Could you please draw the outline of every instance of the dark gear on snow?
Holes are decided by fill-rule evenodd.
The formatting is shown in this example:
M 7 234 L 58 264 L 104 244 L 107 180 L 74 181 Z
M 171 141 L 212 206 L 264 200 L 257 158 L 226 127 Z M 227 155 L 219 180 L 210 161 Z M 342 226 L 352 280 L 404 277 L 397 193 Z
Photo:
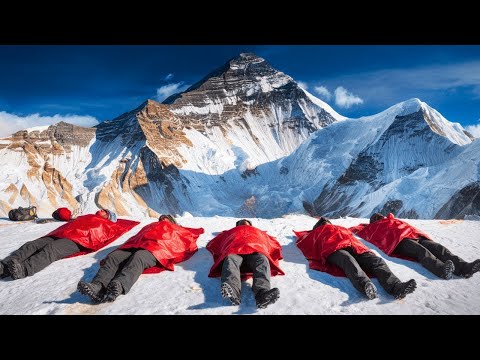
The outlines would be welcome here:
M 8 214 L 10 220 L 15 221 L 25 221 L 34 220 L 38 217 L 36 212 L 36 208 L 35 206 L 31 206 L 27 208 L 19 207 L 20 208 L 10 210 Z

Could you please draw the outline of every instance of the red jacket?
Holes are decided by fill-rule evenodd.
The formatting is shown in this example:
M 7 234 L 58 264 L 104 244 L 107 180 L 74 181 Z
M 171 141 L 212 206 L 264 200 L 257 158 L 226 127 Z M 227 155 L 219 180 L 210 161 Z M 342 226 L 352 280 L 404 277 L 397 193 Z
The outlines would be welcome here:
M 376 246 L 381 250 L 388 255 L 392 255 L 392 254 L 396 247 L 403 239 L 407 238 L 417 240 L 423 237 L 431 241 L 430 236 L 425 233 L 401 220 L 395 218 L 393 214 L 389 213 L 387 217 L 371 224 L 363 224 L 350 228 L 352 232 Z
M 150 251 L 158 261 L 157 265 L 147 269 L 142 273 L 157 273 L 166 270 L 174 271 L 173 264 L 184 261 L 191 257 L 198 249 L 196 242 L 199 236 L 204 233 L 204 228 L 189 228 L 174 224 L 167 220 L 164 220 L 144 226 L 138 233 L 127 240 L 119 249 L 139 248 Z
M 109 244 L 140 223 L 136 221 L 124 220 L 120 219 L 115 223 L 96 215 L 91 214 L 77 217 L 77 218 L 59 227 L 46 235 L 58 238 L 66 238 L 71 240 L 85 248 L 86 250 L 69 256 L 75 256 L 96 251 Z
M 249 225 L 241 225 L 220 233 L 207 244 L 206 248 L 213 256 L 214 263 L 209 272 L 209 277 L 217 277 L 221 276 L 221 269 L 223 260 L 230 254 L 251 254 L 257 252 L 266 256 L 269 260 L 271 271 L 271 276 L 280 275 L 284 275 L 283 270 L 279 266 L 279 260 L 283 259 L 281 251 L 281 246 L 275 238 L 269 235 L 264 231 Z M 252 276 L 252 271 L 241 271 L 242 280 Z
M 361 254 L 370 250 L 365 245 L 352 234 L 350 230 L 341 226 L 327 224 L 310 231 L 293 231 L 297 237 L 296 244 L 309 262 L 309 268 L 328 273 L 335 276 L 345 276 L 343 270 L 336 266 L 327 262 L 327 257 L 334 252 L 351 246 L 357 254 Z

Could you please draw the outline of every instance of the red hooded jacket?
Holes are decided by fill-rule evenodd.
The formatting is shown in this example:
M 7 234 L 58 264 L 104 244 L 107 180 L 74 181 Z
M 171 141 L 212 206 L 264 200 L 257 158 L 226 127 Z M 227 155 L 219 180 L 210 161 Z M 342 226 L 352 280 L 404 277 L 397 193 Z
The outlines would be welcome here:
M 361 254 L 370 250 L 366 246 L 351 233 L 351 231 L 344 227 L 330 224 L 326 224 L 310 231 L 293 231 L 297 237 L 296 244 L 309 262 L 309 268 L 328 273 L 335 276 L 341 276 L 345 277 L 345 273 L 337 266 L 327 262 L 327 257 L 334 252 L 351 246 L 357 254 Z
M 136 221 L 124 220 L 120 219 L 114 223 L 97 215 L 91 215 L 78 216 L 77 218 L 59 227 L 46 235 L 46 237 L 50 236 L 58 238 L 66 238 L 71 240 L 85 248 L 87 250 L 69 256 L 69 257 L 76 256 L 96 251 L 111 243 L 138 224 L 140 223 Z
M 279 266 L 279 260 L 283 259 L 280 243 L 273 237 L 269 235 L 264 231 L 249 225 L 241 225 L 220 233 L 207 244 L 206 248 L 213 256 L 214 263 L 209 272 L 209 277 L 217 277 L 221 276 L 221 271 L 222 263 L 226 256 L 233 254 L 251 254 L 257 252 L 266 256 L 269 260 L 271 271 L 271 276 L 280 275 L 284 275 L 283 270 Z M 252 272 L 242 271 L 241 274 L 243 280 L 252 276 Z
M 189 228 L 174 224 L 167 220 L 163 220 L 145 226 L 135 235 L 128 239 L 119 249 L 139 248 L 150 251 L 158 261 L 157 265 L 147 269 L 142 273 L 158 273 L 165 270 L 175 271 L 173 264 L 184 261 L 191 257 L 198 249 L 196 242 L 199 236 L 204 233 L 204 228 Z
M 389 212 L 388 216 L 371 224 L 362 224 L 349 228 L 352 232 L 376 246 L 390 257 L 398 244 L 404 239 L 407 238 L 417 240 L 422 237 L 431 240 L 427 234 L 399 219 L 395 218 L 393 214 Z

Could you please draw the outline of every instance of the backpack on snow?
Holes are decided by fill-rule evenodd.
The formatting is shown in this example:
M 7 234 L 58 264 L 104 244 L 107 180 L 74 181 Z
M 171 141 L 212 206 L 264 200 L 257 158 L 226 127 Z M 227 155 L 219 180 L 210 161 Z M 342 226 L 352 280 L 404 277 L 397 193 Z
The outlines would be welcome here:
M 19 207 L 20 208 L 10 210 L 8 214 L 10 220 L 15 221 L 23 221 L 34 220 L 38 217 L 36 213 L 36 208 L 35 206 L 31 206 L 27 208 Z

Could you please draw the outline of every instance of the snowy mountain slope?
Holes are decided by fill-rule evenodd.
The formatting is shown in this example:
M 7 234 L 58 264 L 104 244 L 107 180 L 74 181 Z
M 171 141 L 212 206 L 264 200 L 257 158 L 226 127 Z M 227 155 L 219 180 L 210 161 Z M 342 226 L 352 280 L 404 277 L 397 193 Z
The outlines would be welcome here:
M 393 212 L 409 218 L 433 218 L 448 199 L 458 190 L 476 180 L 471 174 L 470 162 L 465 162 L 462 155 L 465 151 L 480 162 L 478 152 L 467 150 L 476 146 L 459 125 L 450 123 L 429 106 L 417 99 L 412 99 L 396 105 L 377 115 L 339 122 L 316 132 L 291 155 L 258 168 L 259 177 L 249 180 L 252 193 L 259 205 L 258 212 L 264 216 L 276 216 L 291 212 L 301 212 L 304 208 L 312 214 L 332 216 L 368 216 L 374 211 Z M 443 185 L 442 176 L 435 177 L 426 185 L 419 174 L 428 174 L 429 169 L 445 170 L 456 165 L 457 181 L 450 186 Z M 453 211 L 441 215 L 448 218 L 460 215 Z M 263 183 L 271 184 L 268 188 L 262 187 Z M 478 213 L 474 205 L 472 214 Z
M 0 214 L 6 214 L 10 208 L 32 204 L 38 205 L 40 215 L 46 216 L 59 206 L 69 206 L 80 212 L 91 211 L 99 207 L 113 208 L 120 215 L 140 213 L 158 217 L 158 212 L 179 213 L 184 210 L 194 211 L 211 189 L 201 190 L 208 184 L 217 184 L 220 176 L 230 171 L 241 174 L 250 172 L 258 165 L 284 157 L 296 149 L 313 131 L 344 118 L 325 103 L 300 89 L 292 78 L 274 69 L 263 59 L 253 54 L 240 54 L 184 92 L 160 104 L 151 100 L 111 121 L 106 121 L 89 130 L 93 137 L 90 142 L 77 149 L 58 154 L 49 162 L 55 164 L 53 168 L 67 185 L 57 192 L 47 191 L 38 179 L 42 174 L 27 175 L 33 162 L 20 153 L 16 158 L 10 153 L 15 139 L 4 139 L 0 151 L 5 166 L 15 165 L 6 176 L 0 175 Z M 53 141 L 49 135 L 54 127 L 35 130 L 27 141 L 35 149 Z M 214 213 L 228 209 L 230 205 L 222 200 L 210 210 Z M 35 150 L 37 158 L 34 166 L 43 167 L 46 162 L 40 150 Z M 11 192 L 21 192 L 24 187 L 22 198 L 12 197 Z M 217 186 L 212 191 L 223 193 L 225 187 Z M 15 188 L 8 188 L 13 180 Z M 63 156 L 73 160 L 69 163 Z
M 233 227 L 238 218 L 220 217 L 193 217 L 186 214 L 177 219 L 180 224 L 190 227 L 205 227 L 205 233 L 198 238 L 199 251 L 188 260 L 175 266 L 175 271 L 141 276 L 127 295 L 121 295 L 115 302 L 97 305 L 91 304 L 87 298 L 76 291 L 76 285 L 80 279 L 91 280 L 98 270 L 100 260 L 147 224 L 154 220 L 140 217 L 136 218 L 142 222 L 109 246 L 95 253 L 73 258 L 59 260 L 33 276 L 18 280 L 0 280 L 0 314 L 49 314 L 53 315 L 90 314 L 155 314 L 212 315 L 243 314 L 282 314 L 289 315 L 302 314 L 354 315 L 375 314 L 467 315 L 480 314 L 480 273 L 469 279 L 455 277 L 450 280 L 440 280 L 418 264 L 405 260 L 388 257 L 366 241 L 365 244 L 382 257 L 401 280 L 416 279 L 418 286 L 416 291 L 402 300 L 396 301 L 383 290 L 376 279 L 372 280 L 378 289 L 379 298 L 369 301 L 358 293 L 346 278 L 337 278 L 328 274 L 308 269 L 308 263 L 296 245 L 292 230 L 311 229 L 316 219 L 303 215 L 290 215 L 272 220 L 261 218 L 249 218 L 254 224 L 278 239 L 281 244 L 284 259 L 279 262 L 286 275 L 271 278 L 272 286 L 280 288 L 280 299 L 274 304 L 265 309 L 257 310 L 251 290 L 251 280 L 243 283 L 241 306 L 232 306 L 220 296 L 220 279 L 207 277 L 213 259 L 204 246 L 218 232 Z M 480 221 L 408 220 L 411 224 L 430 234 L 432 238 L 466 260 L 471 261 L 480 257 L 480 247 L 478 240 Z M 0 259 L 4 257 L 27 241 L 43 235 L 57 227 L 58 223 L 39 224 L 27 223 L 14 223 L 0 219 Z M 367 219 L 346 218 L 332 220 L 336 224 L 349 227 Z

